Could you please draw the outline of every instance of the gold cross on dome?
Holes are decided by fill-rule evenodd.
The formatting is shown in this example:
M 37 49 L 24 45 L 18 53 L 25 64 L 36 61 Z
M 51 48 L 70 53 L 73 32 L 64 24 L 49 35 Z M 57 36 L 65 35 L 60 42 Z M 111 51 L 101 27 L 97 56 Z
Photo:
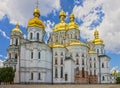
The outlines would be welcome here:
M 39 4 L 38 0 L 36 2 L 36 7 L 37 9 Z

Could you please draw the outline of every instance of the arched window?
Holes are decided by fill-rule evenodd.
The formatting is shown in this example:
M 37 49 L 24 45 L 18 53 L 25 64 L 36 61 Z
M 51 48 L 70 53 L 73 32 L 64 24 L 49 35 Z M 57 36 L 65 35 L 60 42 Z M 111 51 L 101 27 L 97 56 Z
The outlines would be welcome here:
M 61 56 L 63 56 L 63 52 L 61 52 Z
M 90 62 L 90 68 L 92 68 L 92 64 Z
M 33 33 L 30 33 L 30 39 L 33 39 Z
M 61 67 L 61 78 L 63 78 L 63 67 Z
M 18 39 L 16 39 L 15 45 L 18 45 Z
M 82 65 L 84 65 L 84 59 L 82 59 Z
M 102 78 L 103 82 L 105 79 L 104 75 Z
M 55 78 L 58 78 L 58 71 L 56 66 L 55 71 Z
M 61 65 L 63 65 L 63 58 L 61 58 Z
M 99 54 L 99 49 L 97 49 L 97 54 Z
M 102 63 L 102 68 L 104 68 L 104 63 Z
M 38 80 L 42 79 L 41 78 L 41 74 L 39 72 L 38 74 Z
M 57 58 L 55 58 L 55 65 L 57 65 Z
M 11 53 L 9 53 L 9 59 L 11 59 Z
M 37 36 L 37 40 L 39 40 L 39 33 L 37 33 L 36 38 Z
M 17 54 L 15 54 L 15 59 L 17 59 Z
M 79 67 L 76 67 L 76 74 L 79 74 Z
M 94 70 L 94 75 L 96 75 L 96 70 Z
M 55 56 L 57 56 L 57 52 L 55 52 Z
M 94 68 L 96 68 L 96 63 L 94 63 Z
M 76 61 L 76 65 L 79 65 L 79 61 L 77 57 Z
M 41 55 L 40 51 L 39 53 L 38 51 L 38 59 L 40 59 Z

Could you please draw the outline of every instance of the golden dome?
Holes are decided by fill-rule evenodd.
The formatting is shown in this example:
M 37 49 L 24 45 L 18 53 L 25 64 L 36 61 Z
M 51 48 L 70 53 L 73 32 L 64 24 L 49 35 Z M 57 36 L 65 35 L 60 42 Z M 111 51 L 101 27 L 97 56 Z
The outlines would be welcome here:
M 66 17 L 66 13 L 62 10 L 59 15 L 59 17 L 63 16 Z
M 71 29 L 79 29 L 78 24 L 74 22 L 74 17 L 75 19 L 74 14 L 71 14 L 70 17 L 70 23 L 68 25 L 68 30 Z
M 94 35 L 95 39 L 93 41 L 94 44 L 104 44 L 103 40 L 99 38 L 99 34 L 98 30 L 95 30 Z
M 38 8 L 35 8 L 34 11 L 33 16 L 34 14 L 34 18 L 30 19 L 28 23 L 28 27 L 34 27 L 34 26 L 44 29 L 45 27 L 44 23 L 39 19 L 40 15 L 40 12 Z
M 19 28 L 19 24 L 17 23 L 15 28 L 14 29 L 13 28 L 11 32 L 21 33 L 22 35 L 22 32 Z
M 65 24 L 65 19 L 66 15 L 64 11 L 61 11 L 59 16 L 60 18 L 60 23 L 56 24 L 54 28 L 54 32 L 65 30 L 67 30 L 67 27 L 68 29 L 66 22 Z

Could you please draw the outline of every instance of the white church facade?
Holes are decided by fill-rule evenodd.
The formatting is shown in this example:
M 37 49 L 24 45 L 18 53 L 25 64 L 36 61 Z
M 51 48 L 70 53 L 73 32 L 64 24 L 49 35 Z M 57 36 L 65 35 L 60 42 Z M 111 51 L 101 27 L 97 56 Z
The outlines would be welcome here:
M 85 43 L 80 41 L 80 31 L 78 25 L 74 20 L 75 19 L 74 14 L 70 14 L 70 22 L 68 23 L 65 22 L 66 15 L 64 11 L 61 11 L 59 15 L 60 21 L 58 24 L 56 24 L 54 28 L 52 33 L 50 33 L 50 37 L 48 42 L 47 45 L 44 41 L 44 36 L 46 32 L 44 23 L 39 19 L 40 17 L 40 12 L 38 8 L 35 8 L 33 13 L 34 17 L 33 18 L 29 20 L 27 30 L 27 39 L 24 39 L 22 32 L 20 29 L 18 24 L 16 24 L 16 27 L 11 31 L 10 40 L 10 45 L 7 50 L 7 59 L 4 63 L 4 66 L 11 66 L 16 70 L 15 74 L 14 83 L 110 83 L 110 58 L 106 55 L 104 53 L 104 44 L 103 40 L 99 38 L 99 34 L 98 30 L 95 30 L 94 34 L 94 38 L 92 41 L 88 41 Z

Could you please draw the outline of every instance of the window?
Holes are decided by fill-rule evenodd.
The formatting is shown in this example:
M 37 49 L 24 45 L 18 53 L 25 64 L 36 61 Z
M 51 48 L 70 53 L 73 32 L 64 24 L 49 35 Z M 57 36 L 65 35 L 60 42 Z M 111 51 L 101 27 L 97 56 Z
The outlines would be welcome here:
M 61 52 L 61 56 L 63 56 L 63 52 Z
M 70 57 L 72 57 L 72 53 L 70 53 Z
M 84 57 L 84 54 L 82 54 L 82 57 Z
M 41 74 L 39 72 L 38 74 L 38 80 L 42 79 L 41 78 Z
M 57 54 L 57 52 L 55 52 L 55 57 Z
M 61 67 L 61 78 L 63 78 L 63 67 Z
M 65 81 L 69 80 L 68 79 L 67 75 L 68 76 L 69 75 L 65 74 Z
M 90 70 L 90 75 L 92 75 L 92 70 Z
M 79 67 L 76 67 L 76 74 L 79 74 Z
M 76 61 L 76 65 L 79 65 L 79 61 L 77 57 Z
M 40 59 L 41 55 L 39 51 L 38 54 L 38 59 Z
M 33 33 L 30 33 L 30 39 L 34 38 L 33 37 Z
M 103 82 L 105 79 L 104 75 L 102 78 Z
M 96 68 L 96 63 L 94 63 L 94 68 Z
M 94 70 L 94 75 L 96 75 L 96 70 Z
M 102 63 L 102 68 L 104 68 L 104 63 Z
M 17 54 L 15 54 L 15 59 L 17 59 Z
M 33 59 L 33 52 L 31 52 L 31 59 Z
M 61 65 L 63 65 L 63 58 L 61 58 Z
M 90 62 L 90 68 L 92 68 L 92 64 Z
M 18 39 L 16 39 L 16 41 L 15 45 L 18 45 Z
M 76 55 L 77 58 L 79 56 L 77 52 Z
M 33 73 L 31 73 L 31 80 L 33 80 Z
M 82 65 L 84 65 L 84 59 L 82 59 Z
M 90 62 L 92 62 L 91 58 L 90 57 Z
M 58 78 L 58 71 L 56 66 L 55 71 L 55 78 Z
M 9 53 L 9 59 L 11 59 L 11 53 Z
M 82 66 L 82 78 L 84 78 L 85 77 L 84 72 L 84 68 Z
M 55 58 L 55 65 L 57 65 L 57 58 Z
M 99 49 L 97 49 L 97 55 L 99 53 Z
M 37 40 L 39 40 L 39 33 L 37 33 Z
M 96 61 L 95 57 L 94 60 L 95 61 Z

